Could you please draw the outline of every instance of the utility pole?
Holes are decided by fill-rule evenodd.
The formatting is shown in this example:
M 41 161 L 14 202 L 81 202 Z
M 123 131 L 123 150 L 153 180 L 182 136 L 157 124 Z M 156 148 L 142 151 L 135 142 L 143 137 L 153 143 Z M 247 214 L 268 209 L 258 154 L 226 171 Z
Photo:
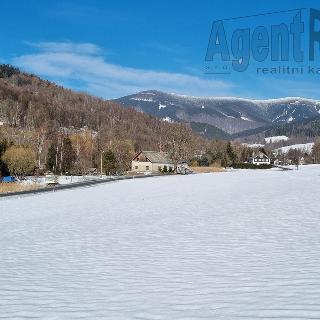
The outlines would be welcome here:
M 103 155 L 105 151 L 103 151 L 101 152 L 100 165 L 100 170 L 101 176 L 102 178 L 103 170 Z

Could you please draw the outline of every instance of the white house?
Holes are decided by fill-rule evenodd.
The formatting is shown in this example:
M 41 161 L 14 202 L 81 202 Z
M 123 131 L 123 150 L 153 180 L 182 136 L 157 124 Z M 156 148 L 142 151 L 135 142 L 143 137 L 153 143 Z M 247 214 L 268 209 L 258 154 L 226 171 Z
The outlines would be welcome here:
M 270 165 L 271 162 L 269 157 L 264 153 L 260 151 L 257 155 L 253 154 L 253 156 L 249 159 L 249 163 L 256 165 L 262 165 L 262 164 L 266 165 Z
M 141 151 L 136 155 L 132 161 L 132 171 L 135 172 L 151 172 L 156 173 L 160 171 L 160 169 L 163 170 L 165 166 L 166 167 L 168 171 L 174 170 L 174 163 L 172 159 L 170 158 L 169 154 L 165 152 L 147 151 Z

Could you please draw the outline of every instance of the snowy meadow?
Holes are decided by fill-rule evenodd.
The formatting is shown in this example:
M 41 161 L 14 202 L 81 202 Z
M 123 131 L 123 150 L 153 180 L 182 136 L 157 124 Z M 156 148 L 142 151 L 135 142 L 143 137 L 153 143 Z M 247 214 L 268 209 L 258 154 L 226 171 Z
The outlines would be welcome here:
M 113 182 L 92 187 L 0 200 L 0 319 L 143 319 L 147 320 L 182 319 L 320 319 L 320 207 L 319 198 L 320 166 L 305 166 L 293 171 L 249 170 L 181 176 L 173 176 Z

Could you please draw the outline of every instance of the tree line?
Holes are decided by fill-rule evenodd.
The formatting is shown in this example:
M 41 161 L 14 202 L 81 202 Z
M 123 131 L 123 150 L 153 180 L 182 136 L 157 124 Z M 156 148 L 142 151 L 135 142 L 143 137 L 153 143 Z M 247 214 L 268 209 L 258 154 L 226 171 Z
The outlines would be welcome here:
M 188 124 L 180 123 L 168 123 L 132 109 L 124 108 L 114 102 L 105 100 L 82 93 L 77 93 L 40 78 L 34 75 L 23 73 L 15 67 L 7 65 L 0 65 L 0 173 L 4 175 L 9 173 L 18 175 L 39 174 L 49 170 L 57 174 L 87 174 L 93 169 L 100 170 L 101 164 L 104 172 L 122 172 L 130 169 L 132 159 L 136 153 L 142 150 L 160 150 L 168 152 L 176 164 L 183 160 L 199 166 L 214 165 L 229 166 L 235 163 L 246 161 L 252 154 L 252 149 L 245 146 L 240 143 L 206 139 L 194 133 Z
M 129 169 L 131 160 L 136 152 L 143 150 L 161 150 L 169 152 L 174 159 L 188 158 L 197 149 L 201 150 L 206 141 L 194 133 L 188 125 L 168 123 L 132 109 L 125 108 L 111 101 L 107 101 L 84 93 L 77 93 L 62 87 L 33 75 L 20 72 L 17 68 L 7 65 L 0 65 L 0 138 L 7 143 L 11 149 L 11 155 L 20 154 L 20 149 L 24 148 L 32 151 L 32 159 L 35 159 L 35 170 L 42 171 L 48 169 L 57 173 L 71 172 L 84 174 L 94 167 L 98 168 L 105 155 L 112 152 L 116 162 L 116 171 L 123 171 Z M 7 163 L 9 163 L 8 155 L 3 155 Z

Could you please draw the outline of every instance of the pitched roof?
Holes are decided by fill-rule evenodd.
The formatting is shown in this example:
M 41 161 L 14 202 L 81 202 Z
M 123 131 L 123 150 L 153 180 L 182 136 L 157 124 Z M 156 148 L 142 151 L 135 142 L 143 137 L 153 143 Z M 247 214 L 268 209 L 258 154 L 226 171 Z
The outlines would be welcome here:
M 146 151 L 141 151 L 135 158 L 139 155 L 142 154 L 151 162 L 153 163 L 172 164 L 173 162 L 173 160 L 172 160 L 167 152 Z
M 260 151 L 257 155 L 253 155 L 253 159 L 254 157 L 255 159 L 257 158 L 264 159 L 262 158 L 266 159 L 270 159 L 269 158 L 265 153 L 261 152 Z

